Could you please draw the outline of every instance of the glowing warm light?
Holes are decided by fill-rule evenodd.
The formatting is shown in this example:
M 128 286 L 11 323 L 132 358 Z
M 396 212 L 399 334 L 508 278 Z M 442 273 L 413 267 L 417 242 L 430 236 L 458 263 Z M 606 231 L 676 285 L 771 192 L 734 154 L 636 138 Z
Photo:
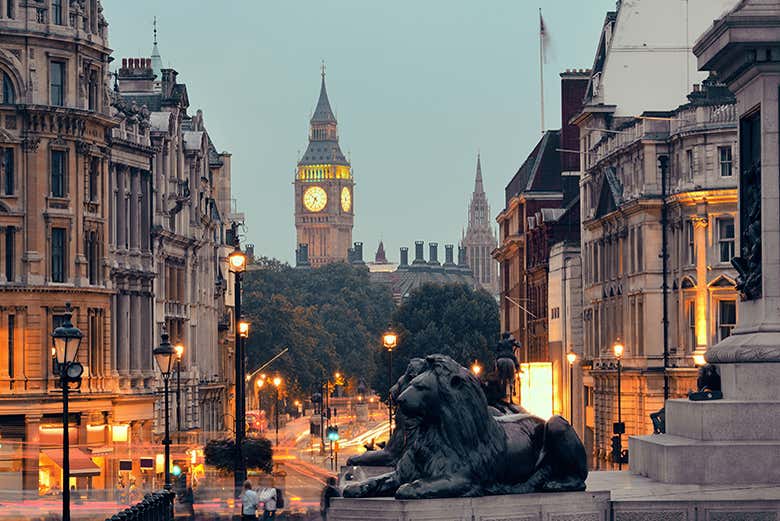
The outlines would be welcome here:
M 566 356 L 567 360 L 570 365 L 573 365 L 577 360 L 577 354 L 573 352 L 568 352 Z
M 301 501 L 302 499 L 301 497 L 297 496 L 291 496 L 290 499 L 290 501 Z
M 521 363 L 520 381 L 521 397 L 521 405 L 529 412 L 544 419 L 550 418 L 553 414 L 553 376 L 552 363 L 548 362 Z
M 112 427 L 112 442 L 127 442 L 129 437 L 129 424 L 113 424 Z
M 698 366 L 706 365 L 706 363 L 707 363 L 703 352 L 694 352 L 692 356 L 695 365 Z
M 387 331 L 383 336 L 383 344 L 386 349 L 391 350 L 397 345 L 397 335 L 391 331 Z
M 697 293 L 697 300 L 695 308 L 695 332 L 697 345 L 697 349 L 705 347 L 707 344 L 707 339 L 708 335 L 707 330 L 707 323 L 706 288 L 702 299 Z
M 341 374 L 338 372 L 336 372 L 334 376 L 335 376 L 336 379 L 340 379 L 341 378 Z
M 239 335 L 243 338 L 247 338 L 249 334 L 250 323 L 246 321 L 240 321 L 238 325 Z
M 370 403 L 374 403 L 375 400 L 372 396 L 369 400 Z
M 155 455 L 155 472 L 159 474 L 159 473 L 163 473 L 165 468 L 164 465 L 165 465 L 165 461 L 164 454 L 160 453 Z
M 482 368 L 476 360 L 472 365 L 471 367 L 471 371 L 472 371 L 474 375 L 479 376 L 482 370 Z
M 297 400 L 295 400 L 294 403 L 295 406 L 298 407 L 301 405 L 301 402 Z
M 232 271 L 239 273 L 244 271 L 246 264 L 246 256 L 237 245 L 233 252 L 231 252 L 228 258 Z
M 184 349 L 184 345 L 182 344 L 177 344 L 174 348 L 178 360 L 181 361 L 183 355 Z
M 281 385 L 282 381 L 281 377 L 275 376 L 272 381 L 275 387 L 279 387 Z
M 615 357 L 619 359 L 622 358 L 624 351 L 624 346 L 618 337 L 613 346 L 613 350 Z
M 259 388 L 261 388 L 264 386 L 265 380 L 264 378 L 259 378 L 256 383 Z

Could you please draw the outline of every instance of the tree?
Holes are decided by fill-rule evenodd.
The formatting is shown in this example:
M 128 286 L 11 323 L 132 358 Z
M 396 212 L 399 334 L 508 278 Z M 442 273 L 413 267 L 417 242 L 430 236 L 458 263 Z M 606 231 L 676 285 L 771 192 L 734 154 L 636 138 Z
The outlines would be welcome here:
M 494 359 L 493 349 L 499 338 L 500 328 L 498 306 L 494 298 L 482 290 L 475 290 L 465 284 L 425 284 L 414 290 L 396 311 L 393 317 L 393 326 L 399 336 L 399 342 L 393 353 L 393 379 L 399 377 L 405 370 L 409 360 L 414 357 L 423 357 L 429 354 L 438 353 L 445 354 L 467 367 L 477 359 L 484 367 L 492 367 Z M 387 366 L 389 357 L 382 356 L 381 366 L 374 379 L 374 388 L 386 397 L 388 386 Z
M 245 438 L 242 445 L 242 453 L 246 469 L 258 469 L 270 474 L 273 468 L 273 449 L 270 440 L 263 438 Z M 204 448 L 205 462 L 223 472 L 235 472 L 235 464 L 236 444 L 234 439 L 216 439 L 208 441 Z
M 391 293 L 386 287 L 370 282 L 368 270 L 343 263 L 329 264 L 317 269 L 295 269 L 276 260 L 263 258 L 257 262 L 261 269 L 246 271 L 243 298 L 243 315 L 253 324 L 247 342 L 248 370 L 260 366 L 286 347 L 290 350 L 270 366 L 267 373 L 278 372 L 283 376 L 287 394 L 308 396 L 319 389 L 322 379 L 340 371 L 352 380 L 360 378 L 370 381 L 376 371 L 377 357 L 381 349 L 381 334 L 388 325 L 394 309 Z

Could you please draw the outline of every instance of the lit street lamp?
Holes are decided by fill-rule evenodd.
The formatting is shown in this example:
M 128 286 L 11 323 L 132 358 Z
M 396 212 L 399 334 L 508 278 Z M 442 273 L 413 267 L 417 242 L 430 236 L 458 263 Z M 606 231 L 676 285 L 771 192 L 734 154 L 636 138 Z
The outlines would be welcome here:
M 475 362 L 472 364 L 471 369 L 472 373 L 476 376 L 479 377 L 480 374 L 482 370 L 482 368 L 476 359 Z
M 169 336 L 164 326 L 163 326 L 160 345 L 153 349 L 153 354 L 163 377 L 164 385 L 164 438 L 162 442 L 164 446 L 164 472 L 165 490 L 171 490 L 170 467 L 170 447 L 171 441 L 169 435 L 169 381 L 176 356 L 176 351 L 169 341 Z
M 383 346 L 387 349 L 389 358 L 388 369 L 388 404 L 389 434 L 392 434 L 393 404 L 393 400 L 390 391 L 393 387 L 392 372 L 392 353 L 397 344 L 397 335 L 392 330 L 388 330 L 383 336 Z
M 279 386 L 281 385 L 282 381 L 281 377 L 277 376 L 273 378 L 272 382 L 275 387 L 275 439 L 277 448 L 279 444 Z
M 571 351 L 567 353 L 566 358 L 569 364 L 570 370 L 570 394 L 569 398 L 570 402 L 570 423 L 573 424 L 574 398 L 574 372 L 573 368 L 576 361 L 577 361 L 577 354 Z
M 246 255 L 241 251 L 238 233 L 238 223 L 234 222 L 231 227 L 234 250 L 228 256 L 230 272 L 234 274 L 234 321 L 235 333 L 235 388 L 235 463 L 234 482 L 236 498 L 240 493 L 243 483 L 246 478 L 246 471 L 242 454 L 242 446 L 246 433 L 245 410 L 245 359 L 243 349 L 243 338 L 240 330 L 241 306 L 241 277 L 246 268 Z M 248 323 L 246 332 L 248 333 Z
M 624 351 L 624 346 L 618 337 L 613 346 L 613 351 L 617 361 L 617 387 L 618 409 L 618 420 L 617 424 L 613 426 L 613 433 L 617 435 L 618 439 L 617 445 L 618 451 L 618 462 L 619 470 L 622 470 L 622 464 L 623 460 L 622 451 L 622 434 L 626 431 L 622 421 L 622 417 L 621 408 L 622 410 L 621 385 L 622 359 Z
M 177 432 L 177 442 L 181 444 L 181 421 L 182 423 L 181 414 L 181 364 L 184 351 L 184 344 L 177 344 L 174 348 L 176 355 L 177 386 L 176 404 Z
M 83 335 L 81 331 L 71 323 L 72 310 L 70 303 L 66 303 L 66 310 L 63 323 L 53 331 L 52 336 L 54 345 L 53 350 L 55 366 L 54 373 L 59 373 L 60 382 L 63 398 L 63 459 L 62 463 L 63 475 L 62 498 L 62 521 L 70 521 L 70 492 L 69 425 L 69 382 L 79 382 L 84 368 L 76 359 Z
M 265 383 L 265 375 L 261 375 L 256 382 L 257 388 L 258 410 L 262 411 L 263 407 L 262 406 L 262 389 Z

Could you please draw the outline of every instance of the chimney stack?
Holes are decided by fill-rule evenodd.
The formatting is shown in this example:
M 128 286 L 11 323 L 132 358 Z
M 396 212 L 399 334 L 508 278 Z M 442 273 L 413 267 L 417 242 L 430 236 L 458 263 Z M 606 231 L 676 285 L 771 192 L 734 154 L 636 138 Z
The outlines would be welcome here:
M 408 247 L 401 247 L 400 250 L 400 263 L 398 267 L 398 269 L 408 269 L 409 265 L 408 260 Z
M 413 262 L 414 265 L 421 264 L 425 264 L 424 253 L 424 241 L 415 241 L 415 258 Z
M 429 260 L 428 264 L 432 266 L 440 266 L 438 259 L 438 243 L 432 241 L 429 245 Z
M 365 265 L 363 258 L 363 242 L 354 242 L 352 250 L 353 254 L 352 258 L 351 263 L 355 265 Z
M 445 261 L 443 265 L 445 269 L 451 269 L 456 267 L 454 260 L 454 244 L 445 244 Z

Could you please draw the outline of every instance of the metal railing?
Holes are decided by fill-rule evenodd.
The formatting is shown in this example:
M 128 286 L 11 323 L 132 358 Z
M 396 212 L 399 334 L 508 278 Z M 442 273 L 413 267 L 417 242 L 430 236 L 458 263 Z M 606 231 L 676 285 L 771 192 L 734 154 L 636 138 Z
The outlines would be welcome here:
M 153 493 L 147 494 L 142 501 L 106 519 L 106 521 L 173 521 L 174 517 L 173 502 L 175 495 L 173 491 L 161 491 Z

